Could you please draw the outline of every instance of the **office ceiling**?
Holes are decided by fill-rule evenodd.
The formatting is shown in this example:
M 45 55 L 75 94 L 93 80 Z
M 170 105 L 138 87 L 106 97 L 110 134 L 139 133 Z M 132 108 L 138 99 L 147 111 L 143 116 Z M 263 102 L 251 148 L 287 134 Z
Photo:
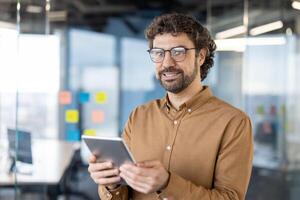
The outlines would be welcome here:
M 152 0 L 148 1 L 140 0 L 20 0 L 21 4 L 20 12 L 21 20 L 21 31 L 37 33 L 42 32 L 45 28 L 45 22 L 49 21 L 51 28 L 60 26 L 79 27 L 101 32 L 105 29 L 112 18 L 120 20 L 125 25 L 136 35 L 143 31 L 145 26 L 153 17 L 162 13 L 175 11 L 194 15 L 204 24 L 210 22 L 213 33 L 243 24 L 243 17 L 245 5 L 244 0 Z M 249 0 L 248 6 L 249 22 L 249 26 L 254 26 L 278 20 L 283 18 L 285 26 L 295 29 L 295 22 L 300 12 L 291 8 L 291 0 Z M 16 23 L 16 15 L 17 0 L 0 0 L 0 22 Z M 50 1 L 50 10 L 46 13 L 47 1 Z

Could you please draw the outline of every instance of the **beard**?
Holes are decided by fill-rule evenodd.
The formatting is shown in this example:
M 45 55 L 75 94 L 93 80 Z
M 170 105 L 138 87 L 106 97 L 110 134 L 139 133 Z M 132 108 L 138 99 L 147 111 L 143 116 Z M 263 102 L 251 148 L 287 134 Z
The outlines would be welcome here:
M 194 65 L 193 73 L 190 75 L 185 74 L 183 70 L 182 69 L 178 69 L 175 67 L 173 67 L 173 66 L 160 71 L 158 74 L 160 83 L 165 90 L 169 92 L 177 94 L 178 93 L 182 91 L 190 85 L 195 79 L 198 71 L 198 67 L 196 63 Z M 162 80 L 165 73 L 169 73 L 176 74 L 176 77 L 173 79 Z

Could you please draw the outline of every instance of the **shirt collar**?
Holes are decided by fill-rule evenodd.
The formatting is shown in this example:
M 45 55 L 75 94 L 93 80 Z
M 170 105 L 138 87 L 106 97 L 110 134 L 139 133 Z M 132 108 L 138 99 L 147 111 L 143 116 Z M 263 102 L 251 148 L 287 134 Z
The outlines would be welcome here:
M 208 101 L 213 95 L 211 89 L 207 86 L 203 86 L 203 89 L 195 95 L 190 99 L 181 105 L 180 104 L 179 110 L 181 110 L 186 107 L 187 109 L 191 111 L 195 110 Z M 172 107 L 174 109 L 170 102 L 167 93 L 164 98 L 161 99 L 162 103 L 161 102 L 161 107 L 162 109 L 167 108 L 169 111 Z

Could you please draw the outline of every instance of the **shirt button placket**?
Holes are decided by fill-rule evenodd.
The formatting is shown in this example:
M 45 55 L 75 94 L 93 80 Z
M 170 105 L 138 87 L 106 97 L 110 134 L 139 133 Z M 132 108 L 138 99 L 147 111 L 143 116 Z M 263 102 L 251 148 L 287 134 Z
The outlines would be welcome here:
M 171 156 L 173 146 L 172 148 L 172 143 L 175 141 L 172 141 L 176 138 L 174 138 L 176 134 L 178 123 L 179 125 L 179 121 L 177 120 L 173 120 L 173 122 L 172 122 L 174 126 L 173 132 L 174 132 L 169 140 L 166 147 L 164 148 L 166 149 L 165 152 L 164 160 L 165 166 L 166 164 L 169 168 Z

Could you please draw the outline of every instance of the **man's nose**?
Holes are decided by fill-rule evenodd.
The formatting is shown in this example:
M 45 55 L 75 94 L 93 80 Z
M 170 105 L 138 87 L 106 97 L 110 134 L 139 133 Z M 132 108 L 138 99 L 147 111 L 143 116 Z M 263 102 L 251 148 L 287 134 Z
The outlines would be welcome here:
M 163 63 L 162 62 L 164 68 L 167 68 L 171 66 L 175 66 L 175 60 L 171 57 L 171 53 L 168 51 L 166 51 L 165 54 L 164 58 Z

